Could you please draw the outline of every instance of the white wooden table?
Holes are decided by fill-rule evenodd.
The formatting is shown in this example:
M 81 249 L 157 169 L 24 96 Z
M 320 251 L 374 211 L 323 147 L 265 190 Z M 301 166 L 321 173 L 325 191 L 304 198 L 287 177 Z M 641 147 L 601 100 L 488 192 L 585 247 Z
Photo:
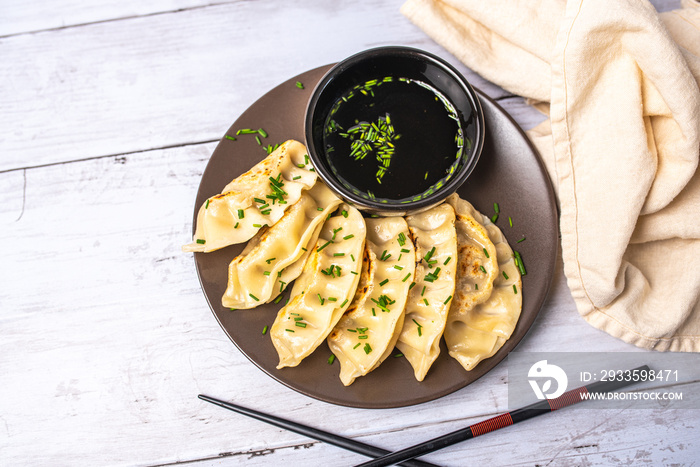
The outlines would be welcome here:
M 526 129 L 542 118 L 519 99 L 475 75 L 398 13 L 402 1 L 315 1 L 170 0 L 105 2 L 0 0 L 0 466 L 31 465 L 350 465 L 366 458 L 243 417 L 199 401 L 195 395 L 203 392 L 388 449 L 403 448 L 507 410 L 507 373 L 503 364 L 470 386 L 444 398 L 404 409 L 368 410 L 339 407 L 300 395 L 266 376 L 235 348 L 217 324 L 202 295 L 191 255 L 179 252 L 190 237 L 194 198 L 203 169 L 218 140 L 241 112 L 272 87 L 306 70 L 336 61 L 371 46 L 394 44 L 414 46 L 436 53 L 456 65 L 475 85 L 494 98 Z M 426 456 L 426 460 L 445 465 L 693 465 L 700 457 L 700 411 L 658 410 L 563 411 Z M 634 351 L 632 347 L 588 326 L 575 311 L 559 262 L 549 298 L 519 351 Z M 656 1 L 658 9 L 671 9 L 677 1 Z

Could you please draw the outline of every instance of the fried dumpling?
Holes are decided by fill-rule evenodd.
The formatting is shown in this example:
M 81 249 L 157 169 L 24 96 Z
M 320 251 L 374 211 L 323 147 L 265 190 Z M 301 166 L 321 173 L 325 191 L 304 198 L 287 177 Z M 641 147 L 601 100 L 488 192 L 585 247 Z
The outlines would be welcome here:
M 416 248 L 415 286 L 411 288 L 407 302 L 403 327 L 397 345 L 412 366 L 417 380 L 422 381 L 440 352 L 439 343 L 444 330 L 448 311 L 455 291 L 457 248 L 454 211 L 451 205 L 444 203 L 426 211 L 406 217 L 410 232 Z
M 514 260 L 513 252 L 499 228 L 487 217 L 475 210 L 472 205 L 455 194 L 446 199 L 455 209 L 458 217 L 470 218 L 482 225 L 495 249 L 495 255 L 489 251 L 490 260 L 497 259 L 496 272 L 488 297 L 481 293 L 481 283 L 492 275 L 481 270 L 481 265 L 490 272 L 490 262 L 486 262 L 469 248 L 462 249 L 462 245 L 483 241 L 478 234 L 470 238 L 465 235 L 459 235 L 460 251 L 457 283 L 462 285 L 463 289 L 456 295 L 449 313 L 444 335 L 450 355 L 459 361 L 466 370 L 471 370 L 482 360 L 493 356 L 502 346 L 511 335 L 518 321 L 522 306 L 521 276 Z M 479 284 L 479 288 L 470 287 L 471 284 Z M 472 233 L 481 231 L 477 227 Z
M 345 386 L 350 385 L 357 377 L 366 375 L 387 358 L 393 350 L 404 322 L 404 310 L 415 267 L 415 252 L 406 221 L 400 217 L 366 219 L 367 237 L 363 261 L 362 276 L 354 300 L 327 339 L 331 351 L 340 362 L 340 379 Z
M 356 291 L 360 275 L 366 232 L 365 220 L 357 209 L 346 204 L 342 204 L 335 215 L 331 217 L 324 223 L 316 245 L 312 249 L 300 275 L 292 287 L 290 302 L 279 311 L 270 331 L 271 338 L 280 358 L 278 368 L 297 366 L 301 361 L 318 347 L 333 329 L 348 307 Z
M 318 182 L 310 189 L 301 194 L 300 200 L 291 207 L 278 222 L 271 227 L 263 229 L 254 236 L 240 255 L 233 259 L 229 265 L 227 289 L 222 298 L 222 305 L 228 308 L 243 309 L 253 308 L 275 298 L 300 274 L 309 252 L 309 244 L 315 245 L 323 223 L 326 218 L 341 202 L 323 182 Z
M 310 188 L 316 183 L 317 175 L 309 162 L 305 145 L 290 139 L 252 168 L 229 183 L 219 194 L 207 199 L 198 212 L 194 237 L 192 243 L 182 246 L 183 251 L 192 252 L 210 252 L 234 244 L 246 242 L 256 234 L 263 225 L 271 226 L 281 219 L 285 211 L 300 199 L 302 191 Z

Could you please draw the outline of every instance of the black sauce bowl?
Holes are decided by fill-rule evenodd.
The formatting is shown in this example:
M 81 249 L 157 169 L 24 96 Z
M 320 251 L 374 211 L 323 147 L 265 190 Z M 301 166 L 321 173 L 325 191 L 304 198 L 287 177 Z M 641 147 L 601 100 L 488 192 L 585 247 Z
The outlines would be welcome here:
M 481 154 L 484 140 L 484 116 L 478 97 L 469 82 L 451 65 L 439 57 L 418 49 L 395 46 L 389 46 L 371 49 L 355 54 L 333 66 L 318 83 L 312 93 L 307 107 L 305 119 L 305 139 L 310 158 L 320 177 L 340 198 L 367 213 L 382 215 L 403 215 L 422 211 L 438 204 L 455 191 L 466 181 L 476 165 Z M 371 199 L 341 182 L 329 163 L 324 142 L 324 131 L 329 114 L 339 97 L 357 85 L 384 76 L 401 77 L 426 83 L 446 97 L 455 109 L 465 136 L 471 143 L 470 147 L 465 146 L 461 155 L 460 164 L 450 178 L 436 190 L 417 199 Z

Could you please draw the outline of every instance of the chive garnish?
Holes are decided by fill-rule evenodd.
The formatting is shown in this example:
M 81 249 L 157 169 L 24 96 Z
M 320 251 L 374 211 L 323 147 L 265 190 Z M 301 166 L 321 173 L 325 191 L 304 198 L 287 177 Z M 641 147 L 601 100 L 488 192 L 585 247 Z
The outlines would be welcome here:
M 369 354 L 372 350 L 372 349 L 369 343 L 366 343 L 364 347 L 364 350 L 366 354 Z
M 509 225 L 512 229 L 513 225 L 513 222 L 511 217 L 509 216 L 508 218 L 509 222 Z
M 266 324 L 263 329 L 262 334 L 264 335 L 266 334 L 268 330 L 268 326 Z
M 291 329 L 285 329 L 285 331 L 294 333 L 295 331 Z
M 257 131 L 262 137 L 267 138 L 268 136 L 267 132 L 266 132 L 261 128 L 260 127 Z
M 499 216 L 497 215 L 499 214 L 494 214 L 491 218 L 491 222 L 494 223 L 496 222 Z
M 499 203 L 498 205 L 498 203 L 494 203 L 494 212 L 498 214 L 499 213 L 500 213 Z
M 322 250 L 327 246 L 333 242 L 329 240 L 324 244 L 321 246 L 317 248 L 317 252 L 320 252 Z
M 426 298 L 423 298 L 423 300 L 426 306 L 429 306 L 429 304 Z
M 227 134 L 225 135 L 225 139 L 231 140 L 232 141 L 236 141 L 236 138 Z
M 398 353 L 393 356 L 395 358 L 399 358 L 403 356 L 403 354 L 402 353 Z
M 198 244 L 204 244 L 207 242 L 203 239 L 197 239 L 196 242 Z
M 271 257 L 273 258 L 269 258 L 265 260 L 267 264 L 269 264 L 277 258 L 275 257 Z
M 208 205 L 210 204 L 210 199 L 207 199 L 205 206 L 205 209 L 208 209 Z
M 452 259 L 451 256 L 449 257 L 444 261 L 443 265 L 447 265 L 450 261 Z
M 451 299 L 452 299 L 452 295 L 450 295 L 444 302 L 444 304 L 448 304 Z
M 406 237 L 404 233 L 402 231 L 398 236 L 398 242 L 400 246 L 404 246 L 406 241 Z
M 256 296 L 251 293 L 249 293 L 249 296 L 255 300 L 255 301 L 259 301 L 259 300 Z
M 516 243 L 520 243 L 524 241 L 525 241 L 526 237 L 524 235 L 521 239 L 516 242 Z
M 381 286 L 382 286 L 386 285 L 389 281 L 389 279 L 386 279 L 382 281 L 378 284 Z
M 236 222 L 235 226 L 234 224 L 234 229 L 238 228 L 240 223 L 238 222 Z
M 475 290 L 478 290 L 478 283 L 475 283 Z
M 293 177 L 293 180 L 297 180 L 301 178 L 300 174 L 299 176 L 297 176 Z
M 242 209 L 238 209 L 238 213 L 237 211 L 238 217 L 239 219 L 243 219 L 244 217 L 244 211 Z
M 255 197 L 254 196 L 254 201 L 261 204 L 265 204 L 267 203 L 263 200 L 259 198 Z
M 487 272 L 483 265 L 480 265 L 479 268 L 483 273 L 487 273 Z
M 270 275 L 270 271 L 265 271 L 264 270 L 263 275 L 268 276 Z
M 345 299 L 343 303 L 341 304 L 341 308 L 345 307 L 346 303 L 347 305 L 348 299 Z
M 483 251 L 486 257 L 489 258 L 490 258 L 489 254 L 486 248 L 483 248 Z
M 350 256 L 353 262 L 355 261 L 355 258 L 353 254 L 350 255 Z
M 426 286 L 424 286 L 421 292 L 421 296 L 423 296 L 426 290 Z
M 527 273 L 525 269 L 524 265 L 522 261 L 522 258 L 519 252 L 514 250 L 513 252 L 514 254 L 516 266 L 517 266 L 522 276 L 526 275 Z
M 275 304 L 277 304 L 281 301 L 282 297 L 282 295 L 278 295 L 278 296 L 274 301 Z
M 358 343 L 352 348 L 355 349 L 361 345 L 362 344 Z
M 300 89 L 304 89 L 304 85 L 300 81 L 296 81 L 296 87 Z M 331 363 L 333 362 L 328 362 Z
M 259 136 L 255 136 L 256 142 L 257 140 L 258 145 L 261 145 L 262 147 L 262 143 Z
M 358 339 L 368 339 L 369 336 L 367 335 L 362 335 L 358 336 Z
M 333 363 L 335 359 L 336 358 L 334 354 L 331 354 L 327 361 L 329 365 L 333 364 Z
M 354 237 L 354 235 L 352 234 L 350 234 L 348 235 L 344 237 L 343 236 L 343 240 L 348 240 Z
M 264 226 L 261 224 L 253 224 L 253 227 L 257 228 L 261 228 Z
M 517 294 L 518 293 L 517 288 L 515 284 L 513 284 L 513 288 L 514 294 Z
M 403 270 L 403 266 L 398 265 L 394 265 L 393 268 L 397 270 Z
M 341 257 L 345 256 L 345 253 L 343 252 L 338 252 L 333 254 L 334 257 Z
M 325 299 L 319 294 L 321 293 L 317 293 L 317 297 L 318 297 L 321 304 L 322 306 L 325 302 Z
M 317 207 L 317 211 L 323 211 L 324 209 L 325 208 L 319 207 Z
M 348 211 L 346 210 L 342 210 L 341 213 L 344 216 L 342 217 L 348 218 Z
M 412 282 L 409 287 L 409 291 L 410 290 L 416 285 L 416 282 Z
M 307 327 L 307 324 L 305 323 L 300 321 L 296 321 L 295 324 L 295 326 L 305 328 Z

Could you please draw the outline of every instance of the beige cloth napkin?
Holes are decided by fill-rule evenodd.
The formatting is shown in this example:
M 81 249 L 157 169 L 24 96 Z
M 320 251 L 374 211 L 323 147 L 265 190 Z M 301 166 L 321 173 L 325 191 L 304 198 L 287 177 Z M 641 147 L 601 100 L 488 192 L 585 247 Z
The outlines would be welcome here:
M 683 8 L 659 15 L 647 0 L 408 0 L 402 7 L 402 13 L 473 70 L 510 91 L 530 99 L 540 109 L 549 109 L 550 119 L 529 132 L 544 159 L 558 197 L 564 271 L 579 312 L 592 325 L 627 342 L 649 349 L 680 351 L 700 351 L 700 99 L 700 3 L 695 0 L 683 0 Z

